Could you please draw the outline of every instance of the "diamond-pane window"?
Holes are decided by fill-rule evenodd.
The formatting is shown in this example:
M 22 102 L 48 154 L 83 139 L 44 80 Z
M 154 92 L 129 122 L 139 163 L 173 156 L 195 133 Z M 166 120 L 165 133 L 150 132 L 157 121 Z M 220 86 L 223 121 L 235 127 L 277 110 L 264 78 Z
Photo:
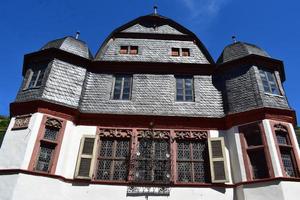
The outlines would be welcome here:
M 297 177 L 299 176 L 297 170 L 297 164 L 296 162 L 292 144 L 290 139 L 288 130 L 287 126 L 285 126 L 281 124 L 277 124 L 273 127 L 275 127 L 275 134 L 277 142 L 278 147 L 280 152 L 281 162 L 283 166 L 284 174 L 289 177 Z
M 209 166 L 207 165 L 208 161 L 208 153 L 207 142 L 205 141 L 178 141 L 177 144 L 177 180 L 180 182 L 208 182 L 209 172 Z
M 168 182 L 170 177 L 170 149 L 169 142 L 165 140 L 142 139 L 139 142 L 137 161 L 137 169 L 135 175 L 135 180 L 142 182 Z
M 59 131 L 59 129 L 51 127 L 47 127 L 47 125 L 45 129 L 44 139 L 55 141 L 56 141 Z
M 35 170 L 39 171 L 48 172 L 50 171 L 50 166 L 54 150 L 54 148 L 45 146 L 41 146 L 40 148 L 40 152 L 38 157 L 36 165 Z
M 129 151 L 129 140 L 120 140 L 108 139 L 103 138 L 101 141 L 99 151 L 98 159 L 98 163 L 96 175 L 96 179 L 101 180 L 126 180 L 128 175 L 128 171 Z

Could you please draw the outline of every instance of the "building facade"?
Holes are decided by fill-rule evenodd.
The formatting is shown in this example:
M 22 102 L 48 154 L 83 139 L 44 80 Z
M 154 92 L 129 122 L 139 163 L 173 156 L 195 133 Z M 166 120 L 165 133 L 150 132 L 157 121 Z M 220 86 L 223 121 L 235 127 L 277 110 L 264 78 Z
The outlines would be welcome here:
M 235 42 L 225 47 L 218 60 L 214 61 L 205 47 L 196 35 L 174 21 L 155 13 L 150 15 L 140 17 L 114 30 L 103 43 L 94 58 L 85 42 L 73 37 L 67 37 L 49 42 L 38 51 L 25 55 L 22 74 L 24 78 L 15 100 L 10 107 L 11 121 L 0 149 L 0 200 L 7 200 L 100 199 L 104 200 L 127 199 L 176 199 L 273 200 L 298 200 L 296 193 L 300 186 L 300 153 L 294 130 L 296 119 L 295 113 L 289 105 L 282 84 L 285 80 L 284 66 L 282 61 L 270 57 L 268 53 L 255 45 L 243 42 Z

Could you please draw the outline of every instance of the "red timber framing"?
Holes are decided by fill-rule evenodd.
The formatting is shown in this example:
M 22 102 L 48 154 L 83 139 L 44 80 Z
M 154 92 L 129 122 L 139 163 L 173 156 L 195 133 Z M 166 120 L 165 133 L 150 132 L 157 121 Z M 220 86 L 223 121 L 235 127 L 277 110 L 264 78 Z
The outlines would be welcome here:
M 61 146 L 66 125 L 66 121 L 57 117 L 57 116 L 44 115 L 41 122 L 36 141 L 34 147 L 30 162 L 28 168 L 28 170 L 34 171 L 38 171 L 39 173 L 48 174 L 54 174 L 56 169 L 57 164 Z M 37 170 L 36 168 L 39 157 L 41 146 L 51 146 L 53 149 L 52 155 L 50 160 L 48 169 L 47 171 Z M 58 129 L 57 136 L 55 140 L 51 140 L 45 137 L 46 131 L 46 127 L 49 126 L 47 123 L 49 120 L 53 120 L 55 124 L 53 125 L 56 126 L 56 124 L 60 124 Z
M 250 124 L 244 125 L 239 127 L 240 139 L 243 155 L 244 164 L 247 178 L 248 181 L 260 179 L 270 178 L 274 178 L 275 176 L 268 145 L 265 131 L 261 121 L 255 122 Z
M 295 141 L 293 136 L 292 135 L 292 131 L 289 125 L 289 124 L 279 121 L 270 120 L 270 124 L 272 133 L 274 140 L 277 152 L 278 155 L 282 173 L 284 177 L 289 177 L 286 172 L 282 159 L 281 150 L 285 149 L 289 151 L 292 158 L 293 167 L 295 171 L 295 177 L 300 177 L 300 155 L 298 155 L 297 146 L 297 141 Z M 280 132 L 282 128 L 286 135 L 287 144 L 284 145 L 279 143 L 277 139 L 276 132 L 276 131 L 280 130 Z

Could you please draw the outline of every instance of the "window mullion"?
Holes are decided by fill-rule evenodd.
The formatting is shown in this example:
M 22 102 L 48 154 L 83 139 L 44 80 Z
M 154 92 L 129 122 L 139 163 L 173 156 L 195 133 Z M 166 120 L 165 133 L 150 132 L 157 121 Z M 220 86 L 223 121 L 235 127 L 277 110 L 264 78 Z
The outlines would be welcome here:
M 186 101 L 186 92 L 185 83 L 186 81 L 184 77 L 182 83 L 183 84 L 182 89 L 183 87 L 183 100 Z
M 190 149 L 191 163 L 191 176 L 192 182 L 196 181 L 194 179 L 194 166 L 193 151 L 193 144 L 191 141 L 190 145 Z
M 124 87 L 125 77 L 123 76 L 122 78 L 121 85 L 120 98 L 118 98 L 122 100 L 123 98 L 123 93 Z
M 111 163 L 112 161 L 111 165 L 110 174 L 111 172 L 110 176 L 110 180 L 113 180 L 114 178 L 115 164 L 116 152 L 117 142 L 115 139 L 113 142 L 112 148 L 112 152 Z
M 39 78 L 41 71 L 42 70 L 39 70 L 35 80 L 33 88 L 34 87 L 36 87 L 37 82 Z

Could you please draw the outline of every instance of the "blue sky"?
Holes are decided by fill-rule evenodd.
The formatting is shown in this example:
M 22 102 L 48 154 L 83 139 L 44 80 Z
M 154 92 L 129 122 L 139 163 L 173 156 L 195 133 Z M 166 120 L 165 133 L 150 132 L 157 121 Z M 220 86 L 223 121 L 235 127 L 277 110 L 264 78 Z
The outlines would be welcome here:
M 112 30 L 137 17 L 153 12 L 153 5 L 157 3 L 159 14 L 166 16 L 176 21 L 194 32 L 206 46 L 216 61 L 223 48 L 231 42 L 231 36 L 236 35 L 238 40 L 255 44 L 263 48 L 274 58 L 284 61 L 287 79 L 284 85 L 291 107 L 300 113 L 299 67 L 300 37 L 300 1 L 260 0 L 161 0 L 112 0 L 108 1 L 98 0 L 81 1 L 77 0 L 21 0 L 17 1 L 11 0 L 1 0 L 0 5 L 0 65 L 1 69 L 0 86 L 0 115 L 9 115 L 9 103 L 13 101 L 21 83 L 22 78 L 21 73 L 24 55 L 38 50 L 48 41 L 68 35 L 74 35 L 77 30 L 81 31 L 80 39 L 86 41 L 94 55 L 102 43 Z

